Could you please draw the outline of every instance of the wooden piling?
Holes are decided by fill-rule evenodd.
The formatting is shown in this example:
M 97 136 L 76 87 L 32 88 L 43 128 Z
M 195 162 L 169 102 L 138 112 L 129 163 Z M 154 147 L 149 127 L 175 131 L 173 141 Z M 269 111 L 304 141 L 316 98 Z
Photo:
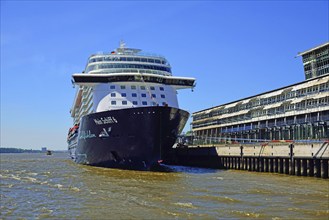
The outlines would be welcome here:
M 284 161 L 284 172 L 285 174 L 289 174 L 290 171 L 289 170 L 290 161 L 289 158 L 285 158 Z
M 312 146 L 302 143 L 298 143 L 295 148 L 294 144 L 286 143 L 285 145 L 275 144 L 276 149 L 274 151 L 272 146 L 267 147 L 266 145 L 256 146 L 221 146 L 217 147 L 212 146 L 212 151 L 207 152 L 203 147 L 182 149 L 175 149 L 176 155 L 173 154 L 173 160 L 176 164 L 196 166 L 200 165 L 204 166 L 214 166 L 215 163 L 218 168 L 254 171 L 255 172 L 270 172 L 281 173 L 300 176 L 312 176 L 324 178 L 328 178 L 329 174 L 328 149 L 322 146 L 327 146 L 319 144 Z M 198 157 L 198 151 L 200 151 L 200 157 Z M 215 158 L 217 153 L 218 158 L 216 161 Z
M 327 179 L 328 177 L 328 159 L 322 159 L 321 162 L 321 177 Z
M 315 159 L 315 172 L 314 173 L 316 177 L 321 177 L 321 160 L 319 159 Z
M 279 162 L 278 164 L 278 158 L 276 158 L 278 157 L 274 158 L 274 172 L 277 173 L 278 173 L 279 167 L 278 168 L 279 164 L 278 166 Z
M 301 175 L 303 176 L 307 176 L 307 159 L 303 158 L 302 161 L 302 165 L 301 163 L 302 168 L 302 172 Z
M 307 164 L 308 170 L 308 176 L 313 177 L 314 175 L 314 160 L 312 159 L 308 159 L 307 162 L 308 166 Z
M 284 162 L 284 158 L 278 158 L 279 162 L 279 173 L 283 174 L 284 172 L 284 167 L 283 166 Z
M 302 159 L 299 158 L 295 159 L 296 163 L 296 174 L 297 176 L 301 176 L 301 160 Z
M 260 164 L 260 172 L 264 172 L 264 158 L 262 157 L 259 158 Z

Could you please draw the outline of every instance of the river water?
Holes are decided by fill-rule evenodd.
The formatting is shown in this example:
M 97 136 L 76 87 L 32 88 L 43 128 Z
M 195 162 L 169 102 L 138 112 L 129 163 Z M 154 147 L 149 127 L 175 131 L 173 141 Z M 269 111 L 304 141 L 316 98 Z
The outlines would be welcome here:
M 1 189 L 0 198 L 0 219 L 221 219 L 225 218 L 242 219 L 248 218 L 271 219 L 329 219 L 329 181 L 317 178 L 292 176 L 277 174 L 230 170 L 217 170 L 175 166 L 171 167 L 175 172 L 146 172 L 121 170 L 101 168 L 79 165 L 71 161 L 66 153 L 55 153 L 49 156 L 39 153 L 33 154 L 0 154 L 1 163 L 0 184 Z

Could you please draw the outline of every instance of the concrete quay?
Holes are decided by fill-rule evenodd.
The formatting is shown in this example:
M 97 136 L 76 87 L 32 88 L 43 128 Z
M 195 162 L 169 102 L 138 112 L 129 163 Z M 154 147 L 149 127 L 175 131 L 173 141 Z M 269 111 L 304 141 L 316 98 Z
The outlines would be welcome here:
M 178 147 L 174 148 L 170 156 L 166 161 L 169 164 L 191 166 L 212 168 L 221 169 L 233 169 L 260 172 L 268 172 L 302 176 L 318 177 L 327 179 L 329 171 L 328 165 L 329 157 L 329 141 L 301 143 L 289 141 L 272 141 L 265 143 L 241 144 L 221 144 L 213 145 L 191 146 Z

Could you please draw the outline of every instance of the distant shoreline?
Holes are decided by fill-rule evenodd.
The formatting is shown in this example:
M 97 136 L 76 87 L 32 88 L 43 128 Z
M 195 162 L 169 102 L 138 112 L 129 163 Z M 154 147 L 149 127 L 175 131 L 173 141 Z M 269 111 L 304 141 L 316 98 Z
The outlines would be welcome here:
M 0 148 L 0 153 L 46 153 L 46 151 L 37 150 L 29 149 L 13 148 Z M 65 150 L 50 150 L 53 152 L 68 152 Z

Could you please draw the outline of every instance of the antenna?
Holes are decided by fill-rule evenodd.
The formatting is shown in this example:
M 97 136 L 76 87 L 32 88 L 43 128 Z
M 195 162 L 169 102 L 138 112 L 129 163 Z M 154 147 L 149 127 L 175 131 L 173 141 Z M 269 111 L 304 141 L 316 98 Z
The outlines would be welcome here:
M 120 48 L 125 48 L 126 45 L 124 41 L 122 40 L 120 40 Z

